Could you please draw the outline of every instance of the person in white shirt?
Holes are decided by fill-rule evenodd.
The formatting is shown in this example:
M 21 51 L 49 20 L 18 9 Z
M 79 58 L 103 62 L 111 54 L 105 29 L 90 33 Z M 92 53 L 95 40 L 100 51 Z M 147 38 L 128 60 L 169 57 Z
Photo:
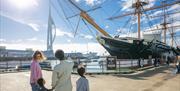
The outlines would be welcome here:
M 79 67 L 77 71 L 78 73 L 81 77 L 77 80 L 76 85 L 76 91 L 89 91 L 89 83 L 85 76 L 84 77 L 85 72 L 85 68 L 84 67 L 80 67 L 80 69 Z
M 72 91 L 71 75 L 72 69 L 74 64 L 73 62 L 69 62 L 66 60 L 64 60 L 65 56 L 64 58 L 64 54 L 63 50 L 57 50 L 55 53 L 55 57 L 60 60 L 60 63 L 55 66 L 53 71 L 52 78 L 52 88 L 56 89 L 54 90 L 57 91 Z

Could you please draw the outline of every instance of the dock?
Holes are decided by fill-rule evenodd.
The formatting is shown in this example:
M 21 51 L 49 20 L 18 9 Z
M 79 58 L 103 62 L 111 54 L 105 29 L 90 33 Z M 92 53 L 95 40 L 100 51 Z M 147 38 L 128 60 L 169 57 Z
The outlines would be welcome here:
M 163 67 L 152 68 L 147 70 L 141 70 L 135 73 L 129 74 L 92 74 L 86 75 L 87 79 L 89 80 L 90 90 L 91 91 L 179 91 L 180 89 L 180 74 L 174 74 L 173 72 L 174 68 L 173 66 L 167 67 L 163 66 Z M 1 73 L 0 76 L 0 91 L 31 91 L 31 87 L 29 83 L 29 78 L 30 72 L 28 71 L 22 71 L 20 72 L 15 72 Z M 46 85 L 44 85 L 48 88 L 51 88 L 51 81 L 52 71 L 49 71 L 43 70 L 43 75 L 46 81 Z M 72 74 L 71 80 L 72 78 L 73 91 L 76 91 L 76 82 L 79 77 L 77 74 Z

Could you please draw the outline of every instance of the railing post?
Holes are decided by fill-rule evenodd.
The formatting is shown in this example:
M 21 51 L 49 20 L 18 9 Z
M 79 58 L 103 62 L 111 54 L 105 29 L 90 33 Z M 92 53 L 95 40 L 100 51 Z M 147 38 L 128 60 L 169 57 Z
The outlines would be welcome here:
M 102 73 L 104 73 L 104 62 L 103 60 L 101 64 L 102 66 Z
M 8 69 L 8 65 L 9 65 L 7 60 L 6 63 L 6 72 Z
M 131 58 L 131 69 L 133 66 L 133 60 Z
M 120 59 L 119 61 L 119 75 L 120 73 Z
M 20 67 L 22 67 L 22 60 L 20 60 Z

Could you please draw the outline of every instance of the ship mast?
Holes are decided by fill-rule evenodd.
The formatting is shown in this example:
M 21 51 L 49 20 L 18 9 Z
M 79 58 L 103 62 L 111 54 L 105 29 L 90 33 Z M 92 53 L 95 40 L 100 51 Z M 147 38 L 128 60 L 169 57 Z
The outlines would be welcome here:
M 174 46 L 173 42 L 175 41 L 173 41 L 174 37 L 174 33 L 175 35 L 174 30 L 174 28 L 172 26 L 172 31 L 170 35 L 171 35 L 171 46 Z M 173 18 L 172 21 L 173 23 Z
M 108 33 L 99 26 L 98 26 L 94 20 L 85 12 L 87 11 L 85 11 L 78 6 L 70 0 L 69 0 L 71 4 L 81 11 L 80 16 L 84 19 L 89 23 L 101 33 L 105 36 L 111 37 Z
M 161 29 L 163 30 L 164 30 L 163 37 L 164 38 L 163 41 L 165 45 L 166 43 L 166 34 L 168 29 L 171 28 L 172 28 L 172 32 L 170 33 L 171 37 L 171 46 L 173 46 L 173 41 L 174 33 L 173 28 L 176 27 L 180 27 L 180 25 L 173 26 L 169 27 L 166 25 L 171 24 L 167 22 L 167 15 L 178 13 L 180 12 L 176 12 L 168 14 L 167 12 L 167 8 L 165 7 L 163 7 L 163 23 L 159 24 L 163 26 L 162 27 Z M 165 5 L 166 3 L 166 1 L 165 0 L 161 2 L 163 3 L 161 4 Z M 154 29 L 152 30 L 149 31 L 160 30 L 160 29 L 159 29 Z M 159 16 L 155 16 L 151 18 L 157 17 L 161 17 Z
M 171 46 L 174 46 L 173 42 L 174 43 L 173 39 L 174 37 L 174 32 L 172 27 L 171 39 Z
M 138 39 L 141 39 L 140 28 L 140 24 L 141 12 L 141 8 L 142 4 L 141 4 L 140 0 L 136 0 L 138 1 L 134 4 L 137 4 L 135 5 L 137 12 L 134 13 L 137 13 L 138 19 Z
M 161 25 L 163 26 L 164 32 L 164 42 L 166 45 L 166 36 L 167 28 L 167 24 L 168 24 L 170 23 L 167 23 L 166 18 L 166 8 L 164 6 L 163 10 L 164 12 L 164 21 Z M 163 1 L 163 5 L 165 5 L 165 1 Z
M 133 14 L 137 14 L 138 22 L 138 39 L 142 38 L 141 37 L 140 32 L 140 23 L 141 13 L 147 11 L 161 8 L 168 6 L 169 6 L 180 3 L 180 1 L 177 1 L 173 3 L 169 4 L 163 4 L 162 6 L 158 6 L 150 8 L 149 8 L 142 10 L 141 9 L 142 6 L 147 4 L 147 2 L 142 2 L 144 1 L 137 0 L 136 3 L 133 4 L 132 7 L 135 8 L 135 12 L 130 12 L 125 14 L 112 17 L 111 17 L 107 19 L 112 20 L 126 16 L 133 15 Z M 163 27 L 165 28 L 163 29 L 167 29 L 167 27 Z M 165 23 L 163 24 L 166 26 Z M 164 35 L 166 32 L 165 30 L 165 32 Z M 165 39 L 164 42 L 166 41 Z

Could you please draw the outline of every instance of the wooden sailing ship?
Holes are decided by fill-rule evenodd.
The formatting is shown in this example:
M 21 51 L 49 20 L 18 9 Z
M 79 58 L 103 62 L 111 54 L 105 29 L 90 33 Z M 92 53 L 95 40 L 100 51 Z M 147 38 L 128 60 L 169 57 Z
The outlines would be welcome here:
M 137 59 L 142 58 L 146 59 L 150 57 L 150 56 L 153 58 L 162 56 L 162 54 L 168 52 L 172 51 L 173 52 L 177 55 L 179 55 L 180 53 L 179 49 L 177 49 L 173 47 L 166 44 L 166 32 L 169 27 L 167 27 L 166 17 L 164 16 L 165 17 L 163 25 L 164 35 L 164 42 L 161 42 L 155 39 L 147 40 L 143 39 L 140 34 L 141 28 L 140 30 L 141 23 L 140 25 L 141 14 L 144 12 L 164 7 L 169 6 L 180 3 L 180 1 L 176 1 L 172 3 L 168 4 L 163 4 L 163 5 L 150 8 L 149 8 L 142 10 L 142 7 L 147 4 L 149 3 L 138 0 L 131 6 L 135 8 L 135 11 L 121 15 L 109 18 L 109 20 L 111 20 L 126 16 L 134 14 L 137 15 L 138 25 L 138 38 L 130 37 L 126 37 L 122 38 L 118 37 L 113 37 L 100 27 L 87 13 L 87 12 L 74 3 L 73 1 L 69 0 L 70 3 L 80 11 L 80 16 L 95 28 L 102 35 L 98 36 L 97 37 L 97 41 L 108 51 L 111 56 L 115 56 L 120 59 Z M 173 26 L 176 27 L 180 27 L 180 26 Z

